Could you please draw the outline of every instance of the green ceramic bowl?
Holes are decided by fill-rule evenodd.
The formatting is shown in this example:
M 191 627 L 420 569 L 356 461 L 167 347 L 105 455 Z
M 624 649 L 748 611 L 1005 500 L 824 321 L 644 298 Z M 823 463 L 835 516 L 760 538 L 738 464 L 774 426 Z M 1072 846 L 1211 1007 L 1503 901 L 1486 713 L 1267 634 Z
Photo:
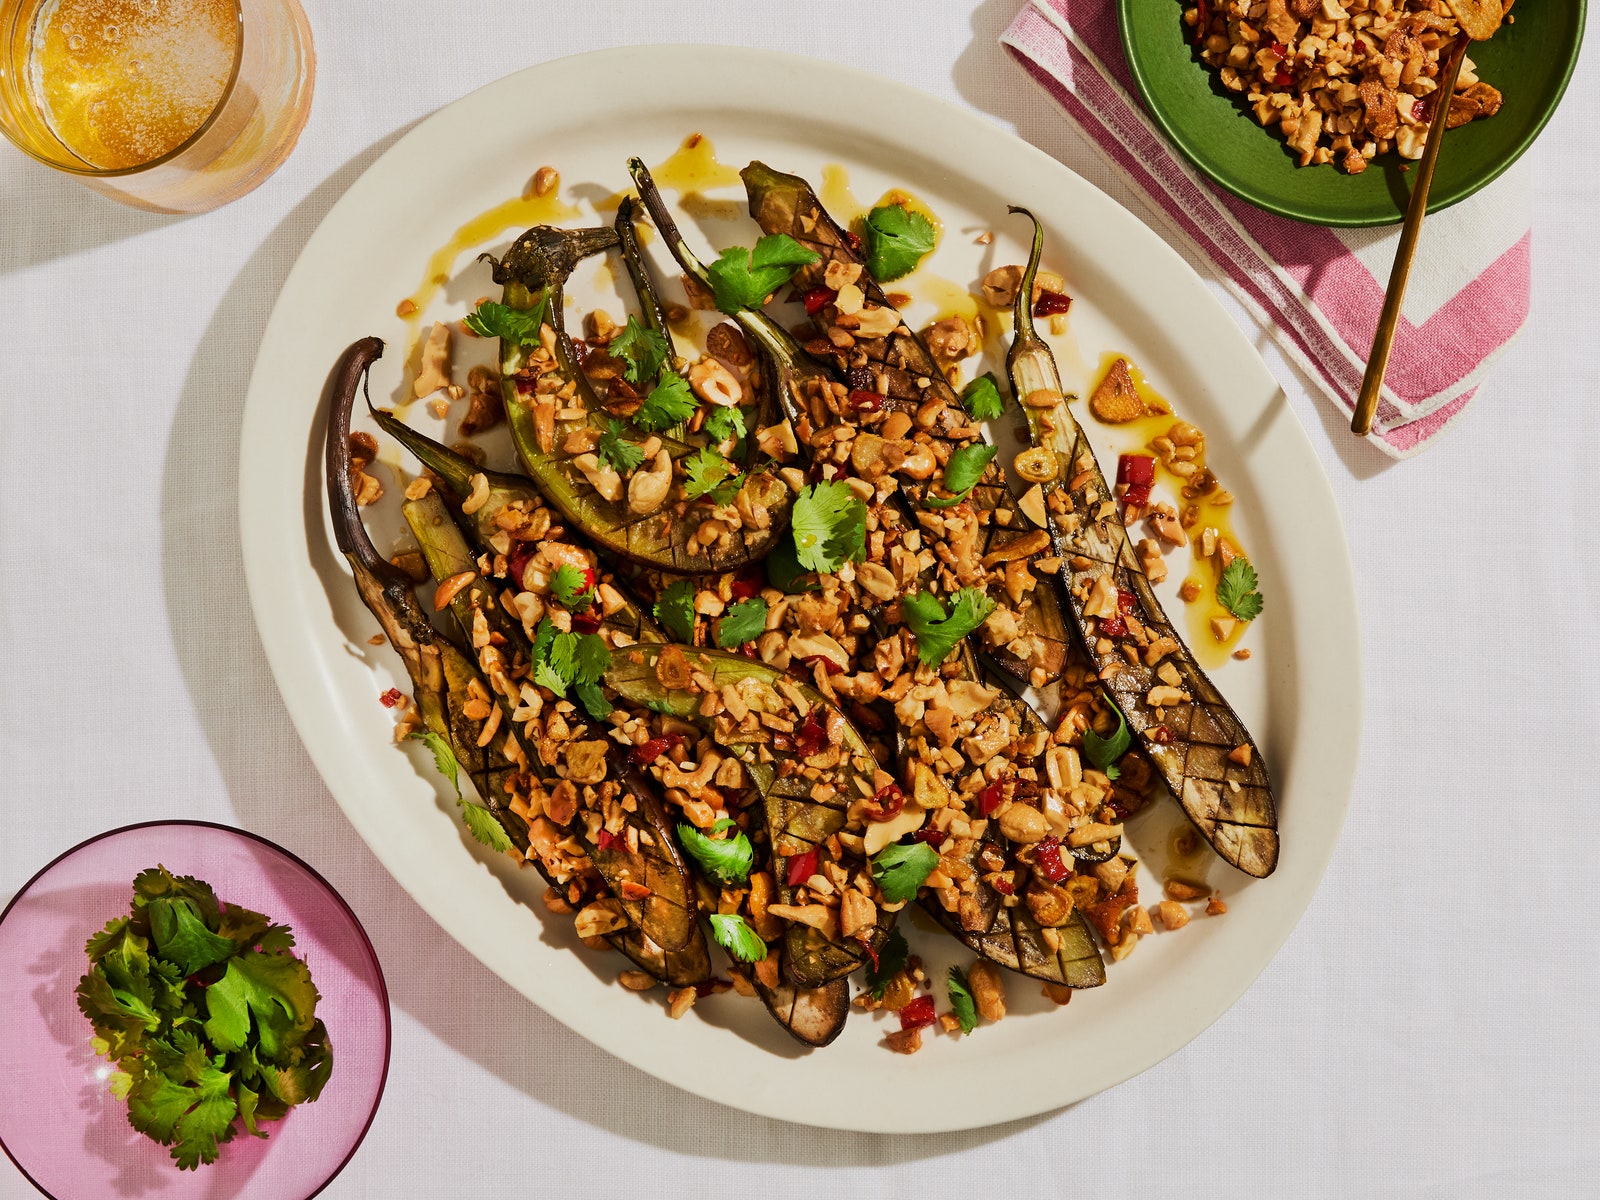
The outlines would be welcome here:
M 1374 161 L 1362 175 L 1349 176 L 1333 164 L 1299 168 L 1277 132 L 1261 128 L 1243 102 L 1223 88 L 1214 71 L 1201 63 L 1182 18 L 1182 0 L 1117 0 L 1121 38 L 1131 72 L 1147 110 L 1169 139 L 1198 169 L 1224 189 L 1258 207 L 1296 220 L 1332 226 L 1374 226 L 1400 222 L 1404 215 L 1409 183 L 1394 152 Z M 1520 0 L 1511 11 L 1515 21 L 1469 51 L 1480 78 L 1502 90 L 1505 103 L 1496 115 L 1450 131 L 1440 155 L 1430 195 L 1430 211 L 1447 207 L 1472 195 L 1508 168 L 1531 145 L 1558 105 L 1574 67 L 1584 27 L 1585 0 Z

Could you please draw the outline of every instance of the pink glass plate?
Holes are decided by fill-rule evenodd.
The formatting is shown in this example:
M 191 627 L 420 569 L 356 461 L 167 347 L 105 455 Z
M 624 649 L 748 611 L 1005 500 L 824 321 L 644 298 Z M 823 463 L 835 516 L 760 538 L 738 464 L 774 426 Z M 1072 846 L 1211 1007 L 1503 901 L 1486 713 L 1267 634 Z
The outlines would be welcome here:
M 40 1191 L 59 1200 L 112 1200 L 118 1196 L 156 1200 L 307 1200 L 322 1190 L 354 1155 L 376 1112 L 386 1081 L 390 1048 L 390 1014 L 385 982 L 371 944 L 348 905 L 317 872 L 294 855 L 251 833 L 211 823 L 176 821 L 134 825 L 97 836 L 60 856 L 25 885 L 0 916 L 0 1145 Z M 241 904 L 291 926 L 321 996 L 317 1011 L 328 1029 L 335 1062 L 321 1098 L 268 1125 L 266 1141 L 242 1135 L 222 1146 L 218 1162 L 191 1172 L 178 1170 L 166 1149 L 129 1127 L 125 1104 L 110 1095 L 106 1079 L 112 1067 L 89 1047 L 93 1029 L 76 1007 L 75 988 L 87 965 L 83 946 L 89 935 L 129 908 L 132 880 L 139 871 L 157 864 L 209 881 L 223 902 Z

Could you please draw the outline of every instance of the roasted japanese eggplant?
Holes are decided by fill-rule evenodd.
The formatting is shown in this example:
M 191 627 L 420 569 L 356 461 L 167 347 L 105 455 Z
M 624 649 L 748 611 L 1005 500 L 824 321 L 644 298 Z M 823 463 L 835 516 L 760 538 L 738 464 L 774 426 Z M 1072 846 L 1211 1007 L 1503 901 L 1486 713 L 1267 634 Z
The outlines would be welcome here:
M 648 566 L 680 574 L 736 570 L 765 557 L 787 526 L 792 495 L 776 476 L 761 470 L 746 471 L 731 503 L 741 514 L 741 534 L 701 542 L 716 507 L 710 496 L 696 501 L 673 499 L 675 486 L 684 476 L 680 463 L 695 453 L 697 447 L 664 434 L 647 435 L 624 422 L 602 402 L 585 373 L 564 324 L 564 282 L 572 266 L 585 252 L 618 244 L 614 229 L 567 232 L 540 226 L 523 234 L 493 269 L 507 308 L 526 316 L 528 335 L 500 338 L 500 367 L 509 428 L 522 463 L 548 501 L 606 551 Z M 615 436 L 649 451 L 645 466 L 634 469 L 626 485 L 609 461 L 601 461 L 593 449 L 615 425 Z
M 1139 743 L 1191 819 L 1223 859 L 1248 874 L 1266 877 L 1276 866 L 1279 849 L 1276 811 L 1267 767 L 1244 724 L 1202 670 L 1161 606 L 1140 563 L 1086 434 L 1069 409 L 1052 353 L 1034 329 L 1030 299 L 1042 252 L 1043 229 L 1030 211 L 1012 208 L 1033 221 L 1032 251 L 1016 297 L 1013 339 L 1006 362 L 1013 393 L 1029 422 L 1033 447 L 1019 456 L 1017 469 L 1025 484 L 1041 487 L 1052 552 L 1065 564 L 1054 577 L 1063 608 L 1070 613 L 1079 639 Z M 1178 675 L 1175 685 L 1157 675 L 1164 666 Z

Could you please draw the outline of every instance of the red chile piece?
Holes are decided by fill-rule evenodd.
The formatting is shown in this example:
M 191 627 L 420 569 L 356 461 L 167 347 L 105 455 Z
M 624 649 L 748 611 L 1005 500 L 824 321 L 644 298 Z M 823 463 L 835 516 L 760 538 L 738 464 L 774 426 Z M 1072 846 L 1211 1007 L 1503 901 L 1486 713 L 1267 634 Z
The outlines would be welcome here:
M 915 998 L 900 1009 L 899 1014 L 902 1031 L 925 1027 L 933 1024 L 936 1018 L 934 999 L 930 996 L 924 995 Z
M 571 615 L 571 627 L 574 632 L 589 634 L 597 633 L 602 626 L 603 618 L 598 612 L 575 613 Z
M 819 753 L 827 744 L 826 726 L 820 715 L 820 705 L 814 706 L 796 733 L 797 746 L 802 757 L 810 757 Z
M 601 828 L 596 837 L 596 846 L 604 852 L 620 846 L 625 849 L 626 845 L 625 838 Z
M 854 389 L 849 394 L 849 400 L 851 404 L 857 411 L 874 412 L 880 410 L 883 404 L 883 397 L 875 391 L 860 389 Z
M 516 589 L 520 590 L 524 589 L 523 579 L 524 573 L 528 564 L 534 555 L 534 551 L 530 543 L 525 542 L 517 544 L 508 557 L 508 570 L 512 584 Z
M 878 791 L 872 798 L 867 807 L 867 817 L 876 822 L 885 822 L 891 820 L 903 810 L 905 801 L 902 789 L 897 785 L 891 783 Z
M 1137 597 L 1131 592 L 1125 589 L 1118 589 L 1118 608 L 1121 613 L 1126 614 L 1134 612 L 1138 606 Z
M 1151 485 L 1154 481 L 1155 459 L 1151 456 L 1126 453 L 1119 456 L 1116 483 L 1133 486 L 1138 485 Z
M 1033 316 L 1038 317 L 1045 317 L 1067 313 L 1071 304 L 1071 298 L 1061 293 L 1041 288 L 1040 293 L 1033 306 Z
M 979 792 L 977 797 L 980 815 L 986 817 L 990 815 L 999 805 L 1003 798 L 1003 782 L 997 779 Z
M 940 847 L 946 838 L 945 832 L 931 828 L 924 828 L 915 832 L 912 837 L 913 842 L 922 842 L 936 849 Z
M 1036 844 L 1034 850 L 1034 868 L 1053 883 L 1058 883 L 1065 879 L 1069 871 L 1062 859 L 1059 839 L 1051 835 Z
M 837 292 L 825 286 L 818 286 L 805 292 L 802 297 L 802 302 L 808 314 L 814 315 L 837 298 Z
M 1104 636 L 1113 638 L 1125 636 L 1128 631 L 1126 623 L 1121 615 L 1101 619 L 1098 626 L 1098 633 Z
M 730 594 L 735 601 L 756 598 L 767 584 L 764 568 L 759 564 L 744 568 L 730 583 Z
M 683 741 L 680 734 L 668 734 L 661 737 L 652 739 L 634 748 L 629 755 L 630 761 L 637 765 L 647 765 L 654 762 L 656 758 L 668 753 Z
M 402 693 L 396 688 L 391 688 L 381 694 L 379 698 L 380 703 L 386 708 L 394 708 L 400 701 L 402 697 Z
M 818 850 L 814 847 L 799 855 L 790 857 L 787 864 L 786 881 L 789 887 L 798 887 L 817 872 L 818 860 Z

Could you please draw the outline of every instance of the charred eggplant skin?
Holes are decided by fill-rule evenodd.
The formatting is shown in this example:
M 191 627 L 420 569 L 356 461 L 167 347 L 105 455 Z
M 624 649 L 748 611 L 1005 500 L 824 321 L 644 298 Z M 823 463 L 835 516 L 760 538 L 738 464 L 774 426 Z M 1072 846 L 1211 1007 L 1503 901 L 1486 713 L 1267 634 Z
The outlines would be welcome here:
M 1034 330 L 1030 297 L 1042 252 L 1043 228 L 1030 211 L 1013 206 L 1010 212 L 1027 216 L 1034 226 L 1030 259 L 1018 290 L 1007 367 L 1013 395 L 1028 418 L 1038 470 L 1034 479 L 1043 488 L 1052 553 L 1063 560 L 1063 568 L 1051 578 L 1082 646 L 1143 750 L 1196 826 L 1225 861 L 1252 876 L 1263 877 L 1275 870 L 1279 849 L 1276 809 L 1266 765 L 1244 724 L 1198 664 L 1166 614 L 1140 564 L 1084 430 L 1069 410 L 1053 355 Z M 1126 638 L 1105 638 L 1096 629 L 1100 606 L 1124 592 L 1136 598 L 1138 620 L 1149 637 L 1143 646 Z M 1180 677 L 1182 701 L 1157 708 L 1148 702 L 1161 661 L 1173 665 Z M 1134 651 L 1133 662 L 1123 653 L 1124 644 Z M 1101 643 L 1112 647 L 1105 655 L 1096 650 Z M 1247 755 L 1230 755 L 1247 746 Z

